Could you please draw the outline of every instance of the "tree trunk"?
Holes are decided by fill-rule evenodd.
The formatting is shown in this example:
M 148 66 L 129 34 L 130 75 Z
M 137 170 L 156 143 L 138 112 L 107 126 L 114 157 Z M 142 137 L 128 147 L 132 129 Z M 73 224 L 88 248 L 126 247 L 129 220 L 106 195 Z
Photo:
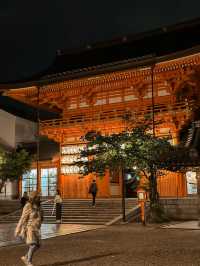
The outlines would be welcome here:
M 0 184 L 0 193 L 2 193 L 2 190 L 5 184 L 5 181 L 1 181 L 3 182 Z
M 152 170 L 150 176 L 150 206 L 152 206 L 158 203 L 159 201 L 159 195 L 157 189 L 157 180 L 156 176 L 155 171 Z

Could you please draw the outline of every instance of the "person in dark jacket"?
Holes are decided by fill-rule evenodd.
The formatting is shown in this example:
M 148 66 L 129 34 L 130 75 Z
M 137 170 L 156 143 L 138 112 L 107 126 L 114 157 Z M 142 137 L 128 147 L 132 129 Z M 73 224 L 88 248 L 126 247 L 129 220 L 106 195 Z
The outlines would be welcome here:
M 95 207 L 95 202 L 96 196 L 98 189 L 96 182 L 96 180 L 93 180 L 91 184 L 89 189 L 89 193 L 92 194 L 93 201 L 92 202 L 92 206 Z
M 54 204 L 56 211 L 56 221 L 57 223 L 61 223 L 62 215 L 62 199 L 61 194 L 59 190 L 58 189 L 56 195 L 54 199 Z
M 24 192 L 23 196 L 20 201 L 22 209 L 23 209 L 27 202 L 28 202 L 29 198 L 27 192 Z

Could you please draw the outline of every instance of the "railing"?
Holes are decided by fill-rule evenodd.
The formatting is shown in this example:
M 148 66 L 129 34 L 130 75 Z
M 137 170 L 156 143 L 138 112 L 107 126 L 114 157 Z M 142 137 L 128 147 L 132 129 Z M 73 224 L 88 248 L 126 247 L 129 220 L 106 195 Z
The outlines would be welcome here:
M 52 127 L 54 128 L 61 127 L 69 127 L 73 125 L 79 125 L 87 123 L 100 122 L 104 122 L 104 123 L 112 121 L 126 120 L 125 116 L 128 115 L 128 119 L 133 120 L 135 119 L 136 121 L 142 119 L 146 115 L 152 115 L 152 106 L 150 105 L 142 108 L 134 108 L 127 110 L 122 106 L 112 110 L 99 110 L 99 112 L 93 110 L 76 114 L 72 114 L 68 117 L 62 119 L 58 119 L 46 120 L 40 123 L 40 129 Z M 185 102 L 181 102 L 170 104 L 171 103 L 161 104 L 155 104 L 154 109 L 154 115 L 160 115 L 168 113 L 174 115 L 184 112 L 188 114 L 192 108 L 193 102 L 191 101 L 187 103 Z

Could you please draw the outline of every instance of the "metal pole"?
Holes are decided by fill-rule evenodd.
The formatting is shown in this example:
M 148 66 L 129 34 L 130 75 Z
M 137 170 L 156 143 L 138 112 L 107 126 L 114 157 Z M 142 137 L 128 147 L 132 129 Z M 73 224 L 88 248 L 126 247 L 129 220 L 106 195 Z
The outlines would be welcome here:
M 154 70 L 155 64 L 153 63 L 151 67 L 151 86 L 152 102 L 152 125 L 153 135 L 155 138 L 155 110 L 154 93 Z M 152 180 L 151 179 L 152 184 L 151 184 L 153 188 L 153 195 L 154 193 L 153 198 L 159 199 L 158 198 L 157 183 L 156 170 L 155 172 L 154 167 L 152 167 L 152 172 L 151 176 Z
M 197 172 L 197 198 L 198 202 L 197 200 L 198 204 L 197 208 L 198 214 L 198 225 L 200 228 L 200 174 L 199 167 L 196 172 Z
M 40 88 L 38 85 L 37 90 L 38 88 L 37 93 L 37 190 L 38 192 L 40 187 L 39 184 L 39 176 L 40 178 L 39 169 L 39 164 L 40 150 L 39 135 L 40 119 L 39 104 Z
M 152 122 L 153 136 L 155 136 L 155 110 L 154 95 L 154 66 L 156 65 L 152 65 L 151 68 L 151 85 L 152 101 Z
M 125 192 L 126 194 L 125 183 L 124 170 L 123 168 L 121 172 L 122 174 L 122 212 L 123 222 L 126 222 L 126 219 L 125 210 L 126 212 L 125 207 Z

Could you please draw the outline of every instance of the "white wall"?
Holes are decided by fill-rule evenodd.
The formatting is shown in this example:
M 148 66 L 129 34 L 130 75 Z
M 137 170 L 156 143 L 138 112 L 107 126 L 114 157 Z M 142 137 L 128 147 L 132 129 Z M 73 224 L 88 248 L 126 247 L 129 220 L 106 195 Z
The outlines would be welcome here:
M 16 117 L 15 132 L 15 138 L 16 144 L 20 143 L 21 142 L 32 142 L 36 141 L 37 125 L 37 124 L 31 121 L 18 117 Z
M 4 111 L 0 109 L 0 143 L 9 147 L 15 148 L 18 143 L 23 142 L 31 142 L 35 141 L 35 135 L 37 131 L 37 124 L 28 120 L 19 117 L 15 117 L 15 116 Z M 7 181 L 6 184 L 5 188 L 3 189 L 3 193 L 0 194 L 0 199 L 3 198 L 12 198 L 12 197 L 17 195 L 17 191 L 18 189 L 17 185 L 17 181 L 11 182 Z
M 0 139 L 1 141 L 9 146 L 14 148 L 15 146 L 15 124 L 16 118 L 15 116 L 4 111 L 0 109 Z

